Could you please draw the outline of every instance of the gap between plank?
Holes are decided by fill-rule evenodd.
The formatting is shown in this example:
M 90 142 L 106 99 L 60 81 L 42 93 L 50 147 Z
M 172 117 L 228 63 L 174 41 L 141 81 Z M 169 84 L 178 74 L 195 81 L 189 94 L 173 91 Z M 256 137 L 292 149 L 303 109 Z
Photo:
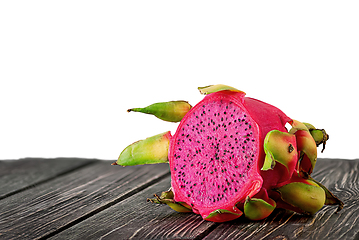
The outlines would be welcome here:
M 212 225 L 206 230 L 200 234 L 196 237 L 195 236 L 194 240 L 201 240 L 208 235 L 220 225 L 219 223 L 215 223 Z
M 24 187 L 13 191 L 6 194 L 2 196 L 0 196 L 0 200 L 4 199 L 11 196 L 19 193 L 26 190 L 33 188 L 37 186 L 45 183 L 54 179 L 68 174 L 78 170 L 82 168 L 86 167 L 99 162 L 100 161 L 92 161 L 87 163 L 85 164 L 87 165 L 80 165 L 71 169 L 59 173 L 54 175 L 54 176 L 44 179 L 29 185 L 29 186 Z
M 149 182 L 138 187 L 130 191 L 118 198 L 82 216 L 75 220 L 68 223 L 54 231 L 47 234 L 37 239 L 40 239 L 38 240 L 47 239 L 56 235 L 63 231 L 68 229 L 73 226 L 97 214 L 104 210 L 105 210 L 124 200 L 141 191 L 160 181 L 169 176 L 170 176 L 170 172 L 168 172 L 154 179 Z

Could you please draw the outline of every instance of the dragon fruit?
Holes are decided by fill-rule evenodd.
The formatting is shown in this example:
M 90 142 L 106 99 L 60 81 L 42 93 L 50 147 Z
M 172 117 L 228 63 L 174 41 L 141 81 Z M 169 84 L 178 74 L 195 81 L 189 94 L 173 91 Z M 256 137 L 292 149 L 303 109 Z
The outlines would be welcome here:
M 166 205 L 179 212 L 193 212 L 202 216 L 205 220 L 217 222 L 230 221 L 243 215 L 252 220 L 259 220 L 268 217 L 275 208 L 284 208 L 303 214 L 314 214 L 325 205 L 338 205 L 338 211 L 343 208 L 343 203 L 325 187 L 310 176 L 317 160 L 317 147 L 323 142 L 323 149 L 329 137 L 323 129 L 316 129 L 313 125 L 297 121 L 290 118 L 277 108 L 264 102 L 245 96 L 244 92 L 225 85 L 212 85 L 198 89 L 207 96 L 193 107 L 186 101 L 176 101 L 156 103 L 144 108 L 134 108 L 127 111 L 141 112 L 154 115 L 163 120 L 173 122 L 180 122 L 174 136 L 167 132 L 133 143 L 123 150 L 118 159 L 113 165 L 125 166 L 169 162 L 171 174 L 171 189 L 147 201 Z M 288 131 L 285 126 L 288 122 L 293 127 Z

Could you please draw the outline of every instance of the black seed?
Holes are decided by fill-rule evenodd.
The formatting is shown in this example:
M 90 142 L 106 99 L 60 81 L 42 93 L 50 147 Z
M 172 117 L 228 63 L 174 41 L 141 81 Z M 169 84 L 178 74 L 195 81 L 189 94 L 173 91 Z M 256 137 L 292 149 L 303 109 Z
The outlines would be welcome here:
M 289 153 L 291 153 L 294 149 L 293 145 L 291 143 L 288 148 Z

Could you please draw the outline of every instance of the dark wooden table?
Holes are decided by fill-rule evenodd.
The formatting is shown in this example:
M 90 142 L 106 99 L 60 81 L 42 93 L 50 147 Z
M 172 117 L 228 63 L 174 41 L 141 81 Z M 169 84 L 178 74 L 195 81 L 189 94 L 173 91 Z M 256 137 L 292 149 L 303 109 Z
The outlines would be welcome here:
M 319 159 L 315 171 L 312 176 L 323 183 L 345 203 L 344 209 L 336 214 L 336 207 L 324 206 L 316 215 L 309 217 L 282 210 L 275 210 L 266 220 L 253 222 L 242 217 L 234 221 L 225 223 L 204 222 L 199 215 L 175 212 L 165 205 L 157 205 L 146 202 L 146 198 L 169 188 L 170 184 L 170 176 L 167 164 L 129 167 L 111 166 L 111 162 L 92 159 L 28 159 L 13 161 L 0 161 L 0 239 L 359 239 L 359 160 Z

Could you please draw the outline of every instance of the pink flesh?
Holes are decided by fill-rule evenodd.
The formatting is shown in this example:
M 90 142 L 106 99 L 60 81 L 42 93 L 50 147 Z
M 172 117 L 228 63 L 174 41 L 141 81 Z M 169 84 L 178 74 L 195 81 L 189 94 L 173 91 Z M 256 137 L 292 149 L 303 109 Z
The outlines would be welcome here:
M 257 124 L 251 117 L 243 105 L 243 94 L 227 91 L 210 94 L 194 107 L 190 111 L 181 122 L 171 141 L 169 155 L 173 189 L 176 201 L 185 202 L 190 205 L 204 217 L 218 209 L 225 209 L 236 213 L 235 203 L 245 199 L 249 194 L 250 198 L 261 189 L 262 179 L 259 174 L 258 163 L 262 150 L 260 139 L 261 135 Z

